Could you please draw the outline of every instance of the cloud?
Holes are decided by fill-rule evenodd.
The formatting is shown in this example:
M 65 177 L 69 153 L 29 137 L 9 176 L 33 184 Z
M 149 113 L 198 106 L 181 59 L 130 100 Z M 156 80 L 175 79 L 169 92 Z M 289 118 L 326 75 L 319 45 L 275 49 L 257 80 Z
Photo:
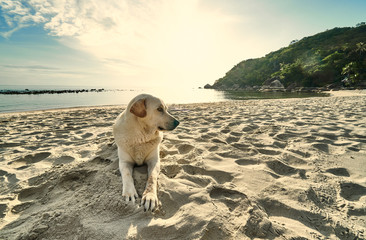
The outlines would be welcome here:
M 152 4 L 129 0 L 109 0 L 105 1 L 93 0 L 31 0 L 27 1 L 15 0 L 0 0 L 0 7 L 9 30 L 1 33 L 3 37 L 9 38 L 15 32 L 20 29 L 25 27 L 39 24 L 43 24 L 45 30 L 49 31 L 50 35 L 57 36 L 63 38 L 70 37 L 73 39 L 63 39 L 65 42 L 76 39 L 79 43 L 79 47 L 97 47 L 119 42 L 127 47 L 133 48 L 137 51 L 139 43 L 151 29 L 154 19 L 151 18 L 151 14 L 158 14 L 153 12 L 152 7 L 161 1 L 150 1 Z M 72 44 L 76 44 L 75 40 Z
M 2 64 L 0 67 L 4 70 L 8 70 L 12 71 L 14 70 L 26 72 L 30 73 L 34 72 L 48 74 L 49 76 L 57 74 L 81 75 L 92 75 L 96 73 L 97 72 L 89 72 L 77 70 L 65 70 L 64 68 L 47 66 L 48 65 L 16 65 Z
M 28 5 L 19 0 L 0 0 L 0 7 L 2 15 L 8 27 L 8 31 L 0 32 L 0 35 L 5 38 L 10 38 L 13 33 L 23 28 L 37 24 L 46 22 L 47 19 L 42 12 L 41 9 L 40 1 L 30 0 Z
M 134 67 L 139 66 L 137 67 L 141 67 L 143 66 L 137 65 L 135 65 L 137 64 L 130 61 L 122 59 L 105 58 L 103 60 L 104 63 L 109 64 L 123 66 L 129 66 Z
M 229 24 L 238 20 L 217 9 L 208 9 L 202 6 L 200 0 L 153 0 L 149 1 L 135 0 L 33 0 L 26 1 L 18 0 L 0 0 L 0 6 L 7 23 L 9 30 L 0 34 L 6 38 L 10 38 L 12 34 L 23 27 L 41 24 L 50 35 L 57 37 L 59 42 L 71 48 L 86 52 L 99 60 L 101 64 L 108 69 L 109 78 L 118 81 L 127 79 L 145 83 L 157 80 L 167 83 L 173 81 L 181 83 L 186 83 L 195 79 L 201 81 L 199 85 L 215 80 L 238 60 L 228 53 L 242 54 L 233 46 L 239 43 L 234 40 Z
M 0 32 L 0 36 L 2 36 L 4 38 L 9 39 L 13 33 L 21 29 L 22 28 L 26 27 L 28 25 L 20 25 L 22 26 L 18 26 L 8 31 L 4 32 Z
M 8 65 L 4 64 L 6 65 L 1 65 L 2 67 L 10 69 L 19 69 L 36 70 L 60 70 L 60 68 L 51 67 L 47 66 L 39 65 Z

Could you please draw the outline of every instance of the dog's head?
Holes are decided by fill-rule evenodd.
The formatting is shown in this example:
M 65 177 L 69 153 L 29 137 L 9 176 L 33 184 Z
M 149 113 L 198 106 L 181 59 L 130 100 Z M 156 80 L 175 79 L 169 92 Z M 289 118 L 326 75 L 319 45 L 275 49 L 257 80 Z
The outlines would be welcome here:
M 159 131 L 169 131 L 175 129 L 179 125 L 179 121 L 174 118 L 173 116 L 168 113 L 166 106 L 162 100 L 153 96 L 146 94 L 141 94 L 133 99 L 129 105 L 129 112 L 136 116 L 138 119 L 140 121 L 150 128 L 155 129 Z

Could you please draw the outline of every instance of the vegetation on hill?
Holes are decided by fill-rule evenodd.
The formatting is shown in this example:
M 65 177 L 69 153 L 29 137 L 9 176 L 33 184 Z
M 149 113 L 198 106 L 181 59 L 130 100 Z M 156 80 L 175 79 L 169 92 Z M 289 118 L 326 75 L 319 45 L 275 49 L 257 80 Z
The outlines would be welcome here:
M 358 86 L 366 80 L 366 26 L 364 22 L 355 27 L 337 28 L 320 33 L 310 37 L 306 37 L 299 41 L 295 40 L 291 42 L 289 46 L 268 54 L 261 58 L 244 60 L 232 68 L 224 77 L 217 80 L 212 87 L 216 89 L 244 89 L 250 87 L 263 85 L 263 83 L 276 79 L 280 80 L 285 88 L 290 86 L 303 87 L 323 87 L 330 84 L 337 86 L 347 86 L 351 87 Z

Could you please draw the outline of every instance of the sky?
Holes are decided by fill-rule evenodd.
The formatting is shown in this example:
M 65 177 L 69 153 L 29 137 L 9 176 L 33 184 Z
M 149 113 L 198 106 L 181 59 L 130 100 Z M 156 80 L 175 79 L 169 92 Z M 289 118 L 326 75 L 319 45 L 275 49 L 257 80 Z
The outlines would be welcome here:
M 208 83 L 212 84 L 238 63 L 246 59 L 262 57 L 271 52 L 287 46 L 292 41 L 337 27 L 353 27 L 358 23 L 366 21 L 366 0 L 221 0 L 83 0 L 0 0 L 0 85 L 51 85 L 98 86 L 107 88 L 186 87 L 201 87 Z

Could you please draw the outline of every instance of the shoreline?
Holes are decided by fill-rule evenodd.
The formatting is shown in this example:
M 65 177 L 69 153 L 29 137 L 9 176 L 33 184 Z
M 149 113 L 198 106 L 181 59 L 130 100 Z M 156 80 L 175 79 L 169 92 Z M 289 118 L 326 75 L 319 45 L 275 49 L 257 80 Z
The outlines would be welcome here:
M 366 89 L 355 89 L 353 90 L 347 90 L 329 91 L 325 91 L 325 93 L 327 93 L 332 94 L 330 95 L 336 97 L 351 96 L 361 96 L 366 95 Z
M 80 106 L 68 107 L 54 108 L 46 109 L 30 110 L 10 111 L 4 112 L 0 112 L 0 116 L 8 114 L 25 113 L 42 112 L 67 110 L 89 108 L 106 108 L 125 107 L 129 104 L 127 103 L 125 104 L 116 104 L 112 105 L 108 104 L 106 105 L 100 105 Z M 332 91 L 324 91 L 321 93 L 328 94 L 330 95 L 328 96 L 324 96 L 325 98 L 330 97 L 334 97 L 355 96 L 361 96 L 366 95 L 366 90 L 339 90 L 335 91 L 331 90 Z M 259 100 L 271 100 L 269 99 L 263 98 L 265 99 L 253 99 L 233 100 L 229 99 L 221 101 L 215 102 L 211 102 L 189 103 L 179 103 L 167 104 L 170 105 L 185 105 L 206 104 L 219 103 L 223 102 L 232 101 L 238 101 Z M 278 98 L 281 99 L 298 99 L 296 98 Z M 314 98 L 314 97 L 303 97 L 306 98 Z
M 76 110 L 89 109 L 108 108 L 114 108 L 121 107 L 123 108 L 127 106 L 127 104 L 121 104 L 119 105 L 98 105 L 92 106 L 94 105 L 88 106 L 79 106 L 71 107 L 53 108 L 47 109 L 33 110 L 29 110 L 10 112 L 0 112 L 0 117 L 3 115 L 13 114 L 32 113 L 54 112 L 61 111 Z
M 269 99 L 188 104 L 170 104 L 170 113 L 182 122 L 174 132 L 165 133 L 160 152 L 161 164 L 158 193 L 161 205 L 155 213 L 146 213 L 136 205 L 126 204 L 121 197 L 122 192 L 117 153 L 112 134 L 112 124 L 124 107 L 120 106 L 77 108 L 0 114 L 0 123 L 4 126 L 1 131 L 0 148 L 0 235 L 5 239 L 61 239 L 77 237 L 91 239 L 137 239 L 141 238 L 164 239 L 186 238 L 191 239 L 244 239 L 257 238 L 276 239 L 305 237 L 309 239 L 321 238 L 365 239 L 366 234 L 363 230 L 366 223 L 366 171 L 364 161 L 366 154 L 365 144 L 366 130 L 366 95 L 361 95 L 287 99 Z M 143 166 L 135 168 L 134 177 L 137 192 L 141 196 L 145 186 L 147 169 Z

